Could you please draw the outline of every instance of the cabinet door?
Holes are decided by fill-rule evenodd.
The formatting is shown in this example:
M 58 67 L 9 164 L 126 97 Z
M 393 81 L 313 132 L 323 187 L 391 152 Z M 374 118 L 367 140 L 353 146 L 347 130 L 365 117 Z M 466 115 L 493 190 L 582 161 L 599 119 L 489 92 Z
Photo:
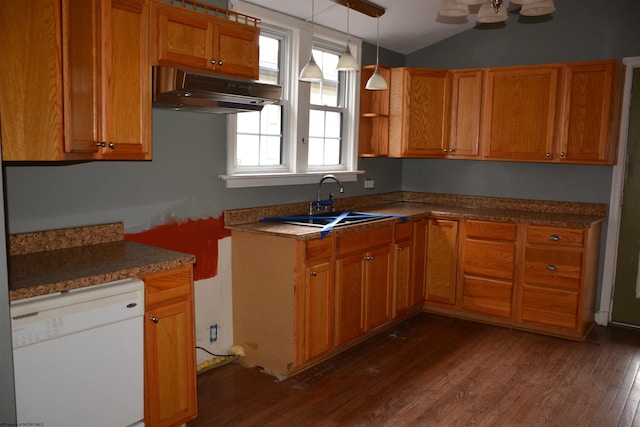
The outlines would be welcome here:
M 560 148 L 559 156 L 561 161 L 579 163 L 613 164 L 615 159 L 617 143 L 617 134 L 615 130 L 614 115 L 617 103 L 619 62 L 615 61 L 602 61 L 585 63 L 570 63 L 563 66 L 564 97 L 562 120 Z
M 448 147 L 448 156 L 456 158 L 477 158 L 479 154 L 479 140 L 481 111 L 483 74 L 483 70 L 461 70 L 452 72 L 452 89 L 450 133 Z
M 552 160 L 553 156 L 558 87 L 560 66 L 550 65 L 549 66 L 509 67 L 489 69 L 486 75 L 482 142 L 484 158 L 489 159 L 532 161 Z
M 340 345 L 348 341 L 361 335 L 364 331 L 363 322 L 363 257 L 361 253 L 341 258 L 336 261 L 336 290 L 335 294 L 336 302 L 336 321 L 335 325 L 336 339 L 336 345 Z
M 440 303 L 450 305 L 456 304 L 457 268 L 458 234 L 458 221 L 448 220 L 430 219 L 427 231 L 427 249 L 425 297 L 428 302 Z
M 103 2 L 101 35 L 102 109 L 101 123 L 103 147 L 98 156 L 103 159 L 151 159 L 151 67 L 149 61 L 149 9 L 148 0 L 112 0 Z
M 391 283 L 391 248 L 389 245 L 367 252 L 364 258 L 365 296 L 365 332 L 368 331 L 389 321 L 391 317 L 390 295 Z
M 427 228 L 429 223 L 429 219 L 423 219 L 418 221 L 414 222 L 413 230 L 412 267 L 412 271 L 410 305 L 412 306 L 423 305 L 425 301 L 425 288 L 426 266 L 427 240 Z
M 390 101 L 389 155 L 393 157 L 443 157 L 448 146 L 448 129 L 450 109 L 450 75 L 447 71 L 439 70 L 404 68 L 392 69 Z
M 304 358 L 305 362 L 333 348 L 333 319 L 334 313 L 333 306 L 334 302 L 333 297 L 333 270 L 331 261 L 327 261 L 307 266 L 305 273 L 304 296 Z
M 193 303 L 190 298 L 148 308 L 146 313 L 145 330 L 145 353 L 146 373 L 145 422 L 151 426 L 166 426 L 177 425 L 195 417 L 196 413 L 196 376 L 194 348 Z
M 153 65 L 181 66 L 192 69 L 205 70 L 212 70 L 214 33 L 213 24 L 205 15 L 201 15 L 170 5 L 164 5 L 154 1 L 150 4 L 152 8 L 152 26 L 155 30 L 156 38 L 151 47 Z
M 213 67 L 215 71 L 223 74 L 244 77 L 256 80 L 259 78 L 259 36 L 260 32 L 258 28 L 239 24 L 235 25 L 231 23 L 227 25 L 214 25 L 214 44 L 213 57 L 217 59 L 217 65 Z

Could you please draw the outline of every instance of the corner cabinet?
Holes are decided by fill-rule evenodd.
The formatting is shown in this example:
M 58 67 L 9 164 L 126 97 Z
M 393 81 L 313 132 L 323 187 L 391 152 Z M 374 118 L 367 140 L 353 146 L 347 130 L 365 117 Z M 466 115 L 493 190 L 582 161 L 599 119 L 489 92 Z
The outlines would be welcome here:
M 39 161 L 113 159 L 128 160 L 149 159 L 151 155 L 151 71 L 148 59 L 149 11 L 147 0 L 114 0 L 110 1 L 86 0 L 40 0 L 32 2 L 3 2 L 0 11 L 4 32 L 0 39 L 0 48 L 4 53 L 0 71 L 0 77 L 9 86 L 0 95 L 0 114 L 2 118 L 2 149 L 4 161 Z
M 151 46 L 152 65 L 164 65 L 242 77 L 257 80 L 259 76 L 259 37 L 260 31 L 257 25 L 257 19 L 199 2 L 193 1 L 182 2 L 182 6 L 151 0 L 152 32 L 156 37 Z
M 447 70 L 441 70 L 410 68 L 393 68 L 391 71 L 390 94 L 389 141 L 389 157 L 444 157 L 448 146 L 449 128 L 451 75 Z
M 197 413 L 197 396 L 193 290 L 192 267 L 186 266 L 141 276 L 145 286 L 145 321 L 144 325 L 145 347 L 145 424 L 151 427 L 180 425 L 196 417 Z

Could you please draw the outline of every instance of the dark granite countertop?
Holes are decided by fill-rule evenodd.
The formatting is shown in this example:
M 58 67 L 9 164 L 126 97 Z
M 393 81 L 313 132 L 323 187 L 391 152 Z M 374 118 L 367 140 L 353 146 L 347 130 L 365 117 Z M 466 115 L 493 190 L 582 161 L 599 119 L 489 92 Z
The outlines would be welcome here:
M 603 204 L 547 201 L 442 195 L 424 193 L 401 192 L 371 197 L 344 199 L 336 203 L 339 210 L 353 210 L 402 216 L 412 220 L 429 217 L 456 219 L 471 219 L 577 228 L 588 228 L 606 219 L 607 206 Z M 228 229 L 259 233 L 267 233 L 296 238 L 302 240 L 318 238 L 320 234 L 320 228 L 271 222 L 259 222 L 260 218 L 283 215 L 299 215 L 304 206 L 296 204 L 230 211 L 225 211 L 225 222 Z M 376 221 L 334 228 L 331 233 L 335 235 L 354 231 L 374 228 L 401 221 L 395 217 Z
M 14 300 L 79 288 L 141 275 L 195 263 L 195 256 L 124 240 L 121 222 L 115 224 L 74 228 L 10 236 L 8 265 L 9 273 L 9 299 Z

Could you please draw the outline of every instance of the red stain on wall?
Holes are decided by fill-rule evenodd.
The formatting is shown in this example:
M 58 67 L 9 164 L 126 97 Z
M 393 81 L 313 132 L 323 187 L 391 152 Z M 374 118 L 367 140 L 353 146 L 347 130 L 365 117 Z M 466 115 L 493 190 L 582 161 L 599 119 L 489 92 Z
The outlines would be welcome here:
M 230 231 L 224 228 L 224 219 L 222 215 L 218 218 L 210 218 L 202 220 L 188 220 L 184 222 L 173 221 L 140 233 L 128 233 L 124 235 L 127 240 L 176 251 L 196 255 L 196 262 L 194 269 L 194 281 L 217 276 L 218 248 L 218 240 L 231 235 Z

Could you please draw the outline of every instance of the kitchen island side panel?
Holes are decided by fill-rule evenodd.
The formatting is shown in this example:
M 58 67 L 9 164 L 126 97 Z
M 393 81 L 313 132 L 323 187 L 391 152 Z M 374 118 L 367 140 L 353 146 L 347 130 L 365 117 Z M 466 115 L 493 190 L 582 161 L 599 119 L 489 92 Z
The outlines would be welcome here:
M 295 239 L 238 231 L 232 231 L 233 316 L 234 343 L 243 347 L 245 351 L 242 363 L 250 367 L 269 367 L 268 372 L 278 377 L 285 376 L 295 363 L 295 288 L 296 270 Z

